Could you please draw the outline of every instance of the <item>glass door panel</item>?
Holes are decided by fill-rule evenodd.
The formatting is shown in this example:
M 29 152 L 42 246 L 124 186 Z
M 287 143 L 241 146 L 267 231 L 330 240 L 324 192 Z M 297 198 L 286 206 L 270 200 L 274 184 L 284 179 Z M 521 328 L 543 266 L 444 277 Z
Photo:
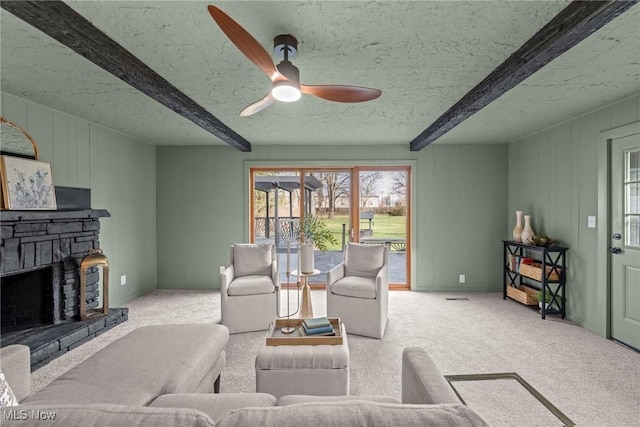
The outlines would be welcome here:
M 624 204 L 625 246 L 632 248 L 640 248 L 640 150 L 630 150 L 625 153 L 624 164 L 625 171 L 624 174 Z
M 296 243 L 300 228 L 300 173 L 295 171 L 271 170 L 252 170 L 253 193 L 252 226 L 252 242 L 260 244 L 275 244 L 277 252 L 281 283 L 287 283 L 286 267 L 287 251 L 289 242 Z M 291 253 L 292 271 L 297 264 L 296 248 L 292 248 Z M 295 278 L 289 278 L 290 282 L 295 283 Z
M 376 169 L 358 168 L 358 199 L 359 221 L 358 232 L 359 242 L 365 244 L 385 244 L 389 249 L 389 283 L 405 287 L 409 285 L 408 276 L 408 244 L 409 240 L 408 227 L 408 200 L 407 193 L 409 173 L 407 169 Z
M 332 268 L 344 260 L 344 245 L 349 241 L 351 227 L 350 214 L 351 170 L 331 170 L 305 170 L 304 213 L 304 223 L 303 230 L 315 231 L 318 236 L 314 244 L 314 268 L 320 271 L 320 274 L 309 278 L 309 284 L 326 284 L 326 273 Z

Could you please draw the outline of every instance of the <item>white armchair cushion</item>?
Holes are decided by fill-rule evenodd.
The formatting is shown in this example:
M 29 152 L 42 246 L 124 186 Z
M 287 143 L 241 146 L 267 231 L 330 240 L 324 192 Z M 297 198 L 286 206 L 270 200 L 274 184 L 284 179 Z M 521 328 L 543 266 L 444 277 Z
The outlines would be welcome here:
M 345 262 L 345 276 L 375 277 L 378 273 L 379 269 L 383 266 L 385 259 L 385 245 L 364 245 L 353 243 L 349 243 L 347 248 Z
M 271 276 L 259 275 L 248 275 L 246 276 L 236 277 L 227 288 L 227 294 L 230 296 L 254 295 L 261 294 L 268 294 L 274 292 L 275 288 Z
M 334 282 L 330 289 L 333 294 L 351 297 L 369 299 L 376 299 L 376 283 L 375 278 L 355 276 L 348 276 Z
M 233 246 L 233 262 L 236 277 L 252 275 L 271 275 L 272 269 L 272 245 L 241 244 Z

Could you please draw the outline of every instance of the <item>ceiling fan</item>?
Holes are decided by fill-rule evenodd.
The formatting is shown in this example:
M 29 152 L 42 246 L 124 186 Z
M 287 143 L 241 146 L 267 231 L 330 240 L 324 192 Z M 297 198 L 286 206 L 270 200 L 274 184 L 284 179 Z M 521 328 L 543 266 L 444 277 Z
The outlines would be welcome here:
M 303 93 L 336 102 L 351 103 L 368 101 L 378 98 L 381 94 L 382 90 L 363 87 L 344 85 L 304 85 L 299 82 L 299 70 L 288 59 L 294 58 L 297 52 L 297 39 L 291 35 L 279 35 L 274 38 L 274 53 L 284 59 L 276 66 L 270 55 L 254 37 L 223 11 L 213 5 L 209 5 L 208 10 L 214 20 L 235 46 L 271 79 L 273 87 L 269 94 L 262 99 L 248 106 L 239 113 L 244 117 L 253 115 L 263 110 L 276 101 L 292 102 L 298 100 Z

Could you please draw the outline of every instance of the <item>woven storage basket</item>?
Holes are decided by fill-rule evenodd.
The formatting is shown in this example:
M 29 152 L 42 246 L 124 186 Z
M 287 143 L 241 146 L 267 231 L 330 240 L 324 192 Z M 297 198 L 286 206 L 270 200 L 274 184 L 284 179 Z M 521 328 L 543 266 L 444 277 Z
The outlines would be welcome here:
M 539 281 L 542 281 L 542 269 L 540 264 L 535 263 L 531 265 L 525 264 L 521 264 L 519 268 L 519 274 L 526 277 Z M 557 271 L 553 270 L 553 268 L 547 265 L 546 269 L 547 273 L 550 273 L 548 280 L 553 281 L 559 280 L 559 277 Z
M 538 300 L 536 296 L 538 291 L 523 285 L 521 285 L 517 288 L 511 286 L 507 286 L 507 296 L 523 304 L 528 305 L 538 305 Z

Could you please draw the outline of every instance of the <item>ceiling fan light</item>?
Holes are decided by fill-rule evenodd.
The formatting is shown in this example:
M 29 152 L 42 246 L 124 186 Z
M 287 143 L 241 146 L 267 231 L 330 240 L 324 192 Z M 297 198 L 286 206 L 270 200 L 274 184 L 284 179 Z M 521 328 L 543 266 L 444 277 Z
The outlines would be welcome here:
M 274 98 L 279 101 L 288 102 L 293 102 L 299 100 L 301 96 L 301 93 L 299 88 L 299 84 L 291 81 L 286 80 L 284 81 L 279 81 L 274 83 L 273 88 L 271 93 Z

